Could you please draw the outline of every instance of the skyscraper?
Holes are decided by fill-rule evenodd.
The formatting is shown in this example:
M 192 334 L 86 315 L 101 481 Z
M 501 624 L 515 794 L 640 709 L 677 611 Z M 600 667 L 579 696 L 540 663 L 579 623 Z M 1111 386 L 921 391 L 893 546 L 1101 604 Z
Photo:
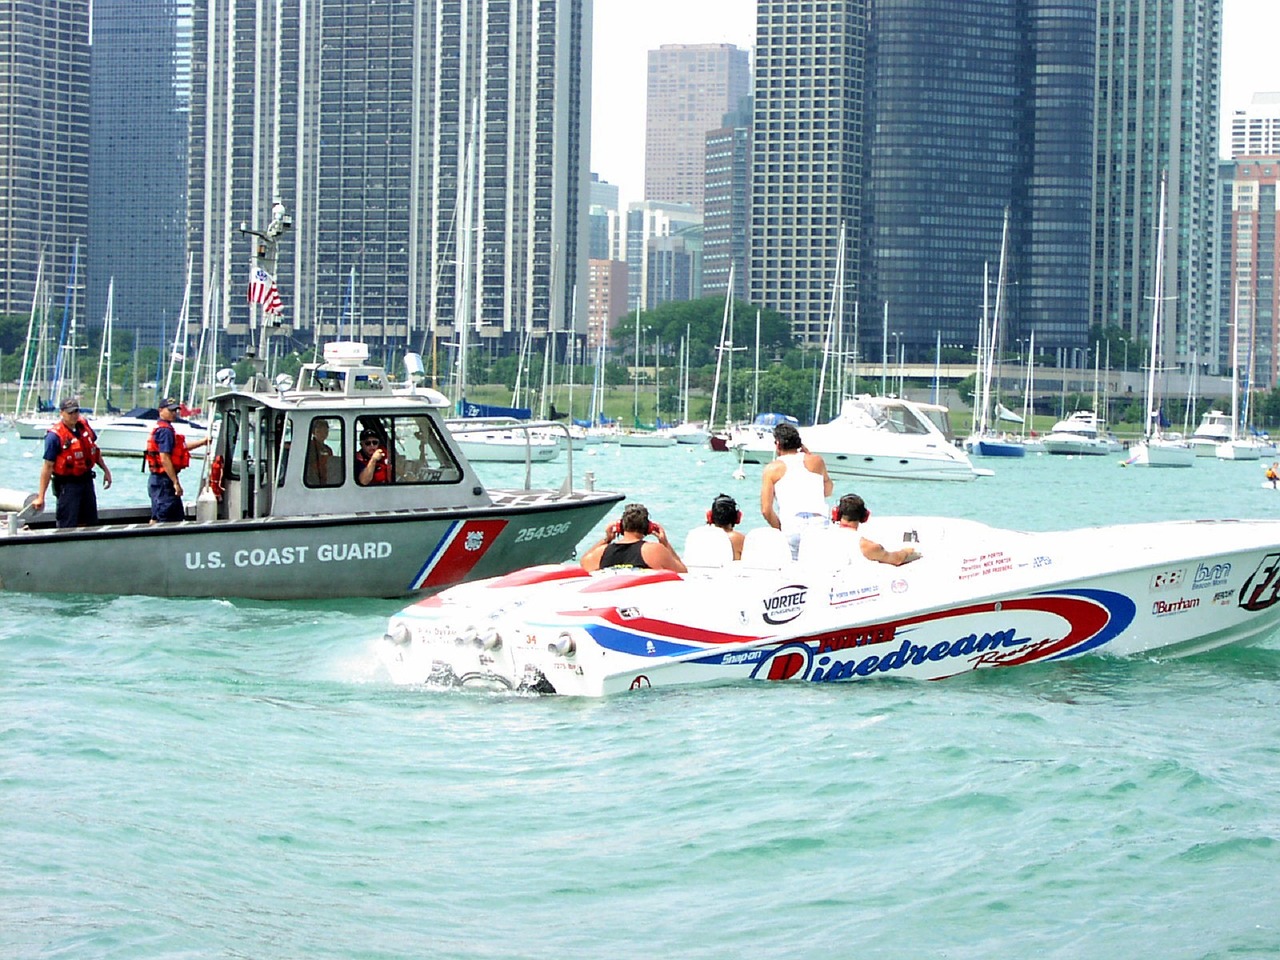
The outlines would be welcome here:
M 657 238 L 675 236 L 701 226 L 701 219 L 689 203 L 630 202 L 625 218 L 625 254 L 628 270 L 628 309 L 650 309 L 658 303 L 671 298 L 650 292 L 649 283 L 653 276 L 650 266 L 650 257 L 654 251 L 652 241 Z
M 186 245 L 187 144 L 190 97 L 190 0 L 95 0 L 93 9 L 88 270 L 88 311 L 95 323 L 103 317 L 109 285 L 114 281 L 114 313 L 116 329 L 143 329 L 160 341 L 163 325 L 170 335 L 183 303 Z
M 0 313 L 26 315 L 32 309 L 38 266 L 43 259 L 46 288 L 59 306 L 65 304 L 83 317 L 83 261 L 76 266 L 75 288 L 68 287 L 77 253 L 84 257 L 88 222 L 90 47 L 89 43 L 89 0 L 65 0 L 56 4 L 41 0 L 13 0 L 0 6 L 0 34 L 5 54 L 0 59 L 0 162 L 4 188 L 0 190 Z
M 1231 123 L 1231 154 L 1233 158 L 1248 156 L 1280 156 L 1280 92 L 1262 92 L 1254 94 L 1249 105 L 1245 108 L 1233 111 Z
M 863 74 L 867 0 L 761 0 L 757 5 L 757 39 L 752 149 L 751 262 L 750 294 L 752 302 L 790 317 L 795 335 L 810 343 L 822 343 L 837 283 L 837 252 L 843 227 L 847 253 L 840 282 L 849 303 L 857 284 L 863 156 Z
M 1280 382 L 1280 240 L 1280 154 L 1244 157 L 1222 164 L 1223 195 L 1228 208 L 1224 211 L 1223 300 L 1226 307 L 1222 328 L 1227 338 L 1225 369 L 1228 374 L 1233 363 L 1238 366 L 1241 380 L 1249 389 L 1272 389 Z M 1238 325 L 1238 342 L 1231 334 L 1232 324 Z
M 749 283 L 748 241 L 750 230 L 751 167 L 751 98 L 746 98 L 738 110 L 725 116 L 723 127 L 707 132 L 704 217 L 703 295 L 723 294 L 727 289 L 732 268 L 735 298 L 746 300 Z
M 705 137 L 708 131 L 721 127 L 723 115 L 736 109 L 741 99 L 749 94 L 751 79 L 747 52 L 729 44 L 668 44 L 649 52 L 646 112 L 645 171 L 645 200 L 690 204 L 699 216 L 703 210 Z
M 1091 271 L 1093 323 L 1121 328 L 1128 336 L 1146 337 L 1150 334 L 1153 297 L 1164 299 L 1161 352 L 1163 362 L 1187 368 L 1192 361 L 1220 363 L 1218 330 L 1213 308 L 1213 270 L 1222 0 L 1176 0 L 1152 5 L 1138 0 L 1100 0 L 1098 11 L 1098 60 L 1093 258 Z M 1164 289 L 1154 290 L 1161 179 L 1168 173 Z
M 939 335 L 944 344 L 975 345 L 984 303 L 984 263 L 994 285 L 1005 209 L 1009 209 L 1011 231 L 1004 316 L 999 336 L 1004 350 L 1036 329 L 1038 350 L 1085 346 L 1087 326 L 1093 99 L 1094 0 L 1007 0 L 1000 2 L 907 0 L 875 9 L 869 43 L 868 194 L 863 218 L 866 236 L 861 303 L 877 319 L 886 303 L 889 327 L 900 333 L 907 357 L 919 360 L 932 355 Z M 875 323 L 862 330 L 866 356 L 878 358 L 883 333 Z
M 243 293 L 250 246 L 228 229 L 243 219 L 260 227 L 277 197 L 294 214 L 295 229 L 281 245 L 280 282 L 288 323 L 370 340 L 424 345 L 432 332 L 449 337 L 466 318 L 472 335 L 508 347 L 525 335 L 566 330 L 579 297 L 585 319 L 589 118 L 590 0 L 396 0 L 378 5 L 359 0 L 325 0 L 300 8 L 275 0 L 252 7 L 223 0 L 197 0 L 190 202 L 200 274 L 243 332 L 248 315 Z

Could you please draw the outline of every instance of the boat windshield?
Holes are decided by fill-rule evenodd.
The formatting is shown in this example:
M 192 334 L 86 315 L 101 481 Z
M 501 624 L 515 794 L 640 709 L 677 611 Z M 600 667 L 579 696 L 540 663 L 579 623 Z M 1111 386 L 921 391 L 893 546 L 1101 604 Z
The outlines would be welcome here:
M 447 443 L 441 435 L 437 422 L 424 415 L 366 415 L 357 418 L 355 434 L 347 440 L 353 453 L 351 470 L 346 472 L 354 480 L 364 465 L 357 444 L 371 436 L 376 437 L 389 465 L 386 482 L 393 484 L 431 484 L 460 482 L 463 476 L 462 468 L 453 456 Z

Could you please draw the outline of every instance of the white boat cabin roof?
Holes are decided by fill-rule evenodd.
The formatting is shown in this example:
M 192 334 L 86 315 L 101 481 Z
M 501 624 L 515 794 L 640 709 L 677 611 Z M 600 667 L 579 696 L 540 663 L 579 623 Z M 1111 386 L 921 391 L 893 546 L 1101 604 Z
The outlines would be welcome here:
M 271 381 L 256 375 L 242 388 L 233 387 L 210 398 L 213 409 L 214 453 L 221 458 L 223 496 L 218 508 L 218 519 L 398 510 L 449 509 L 490 506 L 493 501 L 445 426 L 442 415 L 451 405 L 441 392 L 416 384 L 415 365 L 407 360 L 408 377 L 403 385 L 393 382 L 383 367 L 368 363 L 364 344 L 327 344 L 324 361 L 303 366 L 296 387 L 287 376 Z M 373 482 L 363 484 L 361 474 L 373 449 L 383 449 L 382 465 Z

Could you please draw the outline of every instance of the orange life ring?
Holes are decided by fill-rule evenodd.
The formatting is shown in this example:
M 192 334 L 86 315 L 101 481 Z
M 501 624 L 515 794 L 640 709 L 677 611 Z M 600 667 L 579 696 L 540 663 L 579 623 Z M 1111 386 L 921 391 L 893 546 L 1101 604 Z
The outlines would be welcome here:
M 216 500 L 221 501 L 223 496 L 224 490 L 222 483 L 224 464 L 222 455 L 217 455 L 213 457 L 210 465 L 209 482 L 209 488 Z

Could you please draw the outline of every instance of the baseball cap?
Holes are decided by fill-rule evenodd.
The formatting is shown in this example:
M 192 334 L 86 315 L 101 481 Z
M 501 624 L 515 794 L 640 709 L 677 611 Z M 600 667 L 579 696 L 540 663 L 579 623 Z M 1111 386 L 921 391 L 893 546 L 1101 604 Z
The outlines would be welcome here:
M 174 398 L 163 398 L 157 405 L 159 409 L 179 409 L 181 405 L 181 401 Z
M 76 397 L 69 397 L 62 400 L 59 407 L 60 411 L 79 411 L 80 407 L 79 399 Z

